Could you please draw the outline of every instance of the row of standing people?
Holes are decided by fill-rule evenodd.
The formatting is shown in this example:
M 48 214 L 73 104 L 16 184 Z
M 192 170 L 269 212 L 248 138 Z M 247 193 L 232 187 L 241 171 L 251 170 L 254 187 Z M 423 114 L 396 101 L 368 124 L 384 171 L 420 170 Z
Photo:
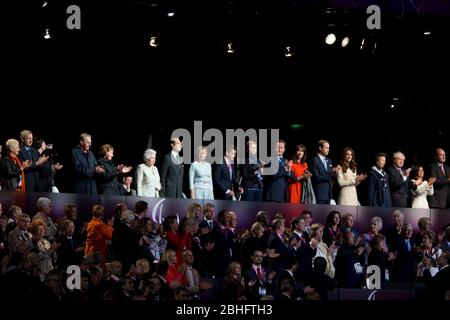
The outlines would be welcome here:
M 318 151 L 311 161 L 311 171 L 306 160 L 306 147 L 300 144 L 296 146 L 296 151 L 292 160 L 284 158 L 286 143 L 280 140 L 277 144 L 279 162 L 277 173 L 265 176 L 264 171 L 269 164 L 261 163 L 257 156 L 257 144 L 251 140 L 247 144 L 247 156 L 245 164 L 235 166 L 236 149 L 231 145 L 226 148 L 223 163 L 212 166 L 206 160 L 208 149 L 203 146 L 198 149 L 197 160 L 189 166 L 189 187 L 191 199 L 214 199 L 303 203 L 329 204 L 333 202 L 332 186 L 337 181 L 340 191 L 337 203 L 343 205 L 359 205 L 356 187 L 367 178 L 368 182 L 368 205 L 378 207 L 448 208 L 450 204 L 450 169 L 445 163 L 446 159 L 445 150 L 436 149 L 436 162 L 430 165 L 429 180 L 424 180 L 424 166 L 404 169 L 405 156 L 400 152 L 393 153 L 393 165 L 385 169 L 387 155 L 379 152 L 375 158 L 375 165 L 370 169 L 369 174 L 358 174 L 354 151 L 350 148 L 344 148 L 338 165 L 334 167 L 328 156 L 331 147 L 327 140 L 318 141 Z M 135 176 L 137 193 L 129 187 L 132 179 L 128 174 L 133 168 L 122 164 L 116 166 L 113 162 L 114 148 L 107 144 L 100 147 L 100 157 L 98 161 L 90 150 L 92 142 L 90 134 L 81 134 L 80 145 L 72 150 L 73 182 L 72 192 L 88 194 L 118 194 L 157 197 L 183 198 L 183 182 L 184 164 L 181 156 L 182 144 L 178 138 L 172 138 L 171 143 L 172 151 L 164 156 L 160 169 L 155 166 L 156 158 L 156 151 L 148 148 L 144 154 L 144 162 L 137 167 Z M 8 156 L 1 160 L 2 189 L 11 190 L 50 192 L 53 174 L 63 166 L 58 163 L 49 165 L 48 157 L 41 154 L 45 147 L 45 142 L 41 142 L 38 150 L 32 147 L 34 137 L 30 131 L 25 130 L 21 132 L 22 145 L 13 139 L 7 141 Z M 122 178 L 124 183 L 118 182 Z

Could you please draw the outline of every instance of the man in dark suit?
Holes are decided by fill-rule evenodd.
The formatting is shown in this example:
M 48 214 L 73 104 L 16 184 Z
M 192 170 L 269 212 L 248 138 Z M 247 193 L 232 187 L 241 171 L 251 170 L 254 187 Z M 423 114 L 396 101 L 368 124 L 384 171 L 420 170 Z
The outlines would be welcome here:
M 229 211 L 223 208 L 218 214 L 218 219 L 219 223 L 214 225 L 211 234 L 211 240 L 214 244 L 212 249 L 213 253 L 213 260 L 212 271 L 215 276 L 221 278 L 225 276 L 227 267 L 232 261 L 232 253 L 233 241 L 230 237 L 230 234 L 227 227 L 229 223 L 230 218 Z
M 415 251 L 414 246 L 414 241 L 412 240 L 413 228 L 411 224 L 407 223 L 402 226 L 402 238 L 398 240 L 394 249 L 396 253 L 396 257 L 394 261 L 392 272 L 392 282 L 406 283 L 415 282 L 416 276 L 416 264 L 420 261 L 420 257 L 419 253 Z
M 214 175 L 213 177 L 215 188 L 214 190 L 216 199 L 229 200 L 237 200 L 237 193 L 243 191 L 238 182 L 237 171 L 234 162 L 236 155 L 236 151 L 234 147 L 230 145 L 226 147 L 223 163 L 219 163 L 215 165 L 214 170 Z
M 436 162 L 430 165 L 430 176 L 436 179 L 434 186 L 434 194 L 429 197 L 429 204 L 430 208 L 434 208 L 441 209 L 450 208 L 450 167 L 445 164 L 446 158 L 446 154 L 444 150 L 439 147 L 436 151 Z
M 404 164 L 405 158 L 404 154 L 400 152 L 395 152 L 393 156 L 393 165 L 388 168 L 387 170 L 389 186 L 391 194 L 392 206 L 395 207 L 410 207 L 410 190 L 414 190 L 418 188 L 410 179 L 409 175 L 411 168 L 404 170 L 402 168 Z
M 25 184 L 26 192 L 39 192 L 39 175 L 43 164 L 48 161 L 48 156 L 41 156 L 37 150 L 32 147 L 33 143 L 33 135 L 31 131 L 27 130 L 23 130 L 20 134 L 21 140 L 22 142 L 20 146 L 19 157 L 22 163 L 29 159 L 31 165 L 24 169 L 25 177 Z
M 424 279 L 429 287 L 432 299 L 439 300 L 444 300 L 450 289 L 450 253 L 443 253 L 437 260 L 438 265 L 440 270 L 433 278 L 430 272 L 430 269 L 432 265 L 430 259 L 424 260 L 424 264 L 425 268 L 424 273 Z
M 328 158 L 329 150 L 330 146 L 328 141 L 324 140 L 318 140 L 318 154 L 313 158 L 312 163 L 313 173 L 312 177 L 313 187 L 316 197 L 317 204 L 330 204 L 330 200 L 332 199 L 332 187 L 333 173 L 335 170 L 332 166 L 332 161 Z
M 271 271 L 275 271 L 277 274 L 281 274 L 282 271 L 287 268 L 288 263 L 296 254 L 296 250 L 292 247 L 285 244 L 284 237 L 285 226 L 284 225 L 284 220 L 277 219 L 272 222 L 273 233 L 270 234 L 267 247 L 269 249 L 274 249 L 276 254 L 280 254 L 276 257 L 271 257 L 269 261 L 270 269 Z
M 63 234 L 55 241 L 60 244 L 57 250 L 57 265 L 60 270 L 66 270 L 67 267 L 71 265 L 78 265 L 81 261 L 77 255 L 76 250 L 78 246 L 73 237 L 75 229 L 74 223 L 70 220 L 65 220 L 63 227 Z
M 259 300 L 262 296 L 269 295 L 273 295 L 274 289 L 274 279 L 277 273 L 271 272 L 266 268 L 262 266 L 263 254 L 262 250 L 255 250 L 252 255 L 252 265 L 246 269 L 244 274 L 244 278 L 246 293 L 247 297 L 251 300 Z
M 305 218 L 301 216 L 302 217 L 296 217 L 292 219 L 291 224 L 294 233 L 293 236 L 297 241 L 300 245 L 297 251 L 297 257 L 298 267 L 295 274 L 296 278 L 302 281 L 308 278 L 312 271 L 312 259 L 316 252 L 309 246 L 310 240 L 307 230 L 305 230 L 306 226 Z
M 121 195 L 136 196 L 136 190 L 130 188 L 133 180 L 133 177 L 131 176 L 124 176 L 122 179 L 122 184 L 121 184 L 118 186 L 119 190 L 119 194 Z
M 286 144 L 284 140 L 279 140 L 276 147 L 278 150 L 278 169 L 275 175 L 266 175 L 265 177 L 266 189 L 265 200 L 275 202 L 287 202 L 288 192 L 288 183 L 287 181 L 288 177 L 293 178 L 293 173 L 291 173 L 291 164 L 283 156 L 285 150 Z
M 92 142 L 91 139 L 91 135 L 84 133 L 80 135 L 80 145 L 72 149 L 72 156 L 71 158 L 74 172 L 73 183 L 73 193 L 90 194 L 97 194 L 97 190 L 95 178 L 95 175 L 103 173 L 106 170 L 97 165 L 97 161 L 94 155 L 90 150 Z
M 168 198 L 183 198 L 183 175 L 184 167 L 183 160 L 179 153 L 182 149 L 182 145 L 179 138 L 173 137 L 171 140 L 172 151 L 164 156 L 162 164 L 160 173 L 162 190 L 161 189 L 160 196 Z

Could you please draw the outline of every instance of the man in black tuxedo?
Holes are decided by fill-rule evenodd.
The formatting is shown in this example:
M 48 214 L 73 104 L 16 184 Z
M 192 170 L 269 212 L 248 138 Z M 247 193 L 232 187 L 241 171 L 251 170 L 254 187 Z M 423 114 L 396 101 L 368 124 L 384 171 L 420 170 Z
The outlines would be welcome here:
M 400 152 L 395 152 L 393 155 L 393 165 L 388 168 L 387 170 L 389 186 L 391 194 L 392 206 L 395 207 L 410 207 L 410 190 L 414 190 L 418 188 L 411 180 L 409 175 L 411 168 L 404 170 L 402 168 L 404 164 L 405 158 L 404 154 Z
M 92 144 L 91 135 L 84 133 L 80 135 L 80 145 L 72 149 L 72 155 L 71 159 L 74 172 L 73 183 L 73 193 L 90 194 L 97 194 L 97 190 L 95 178 L 95 175 L 103 173 L 105 169 L 97 165 L 97 161 L 94 155 L 90 150 L 91 144 Z
M 31 131 L 27 130 L 23 130 L 20 134 L 20 137 L 22 142 L 20 146 L 19 157 L 22 163 L 29 159 L 31 165 L 24 169 L 25 177 L 25 184 L 26 192 L 39 192 L 39 174 L 41 170 L 44 163 L 48 161 L 48 156 L 41 156 L 37 150 L 32 147 L 33 143 L 33 135 Z
M 331 160 L 327 157 L 329 153 L 330 146 L 328 141 L 324 140 L 318 140 L 318 151 L 317 155 L 313 158 L 312 163 L 312 177 L 313 187 L 316 197 L 317 204 L 330 204 L 330 200 L 332 199 L 332 187 L 333 173 L 335 170 L 332 166 Z
M 430 176 L 436 179 L 434 186 L 434 194 L 429 197 L 429 204 L 430 208 L 434 208 L 441 209 L 450 208 L 450 167 L 445 164 L 446 158 L 446 154 L 444 150 L 439 147 L 436 151 L 436 162 L 431 164 L 430 169 Z
M 237 171 L 234 162 L 236 155 L 236 151 L 234 147 L 230 145 L 226 147 L 223 163 L 217 163 L 214 168 L 214 173 L 213 178 L 215 189 L 214 187 L 215 198 L 225 200 L 237 200 L 237 193 L 243 191 L 238 182 Z
M 162 164 L 160 173 L 162 190 L 161 189 L 160 196 L 168 198 L 183 198 L 183 176 L 184 166 L 182 157 L 179 154 L 182 149 L 182 145 L 180 139 L 174 136 L 171 140 L 172 151 L 164 156 Z

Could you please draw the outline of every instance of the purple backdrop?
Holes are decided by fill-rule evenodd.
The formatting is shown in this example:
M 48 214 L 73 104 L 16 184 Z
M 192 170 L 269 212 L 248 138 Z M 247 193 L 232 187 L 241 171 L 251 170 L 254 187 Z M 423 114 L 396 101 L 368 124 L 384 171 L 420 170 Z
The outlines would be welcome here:
M 140 200 L 146 201 L 149 205 L 148 216 L 159 222 L 169 215 L 177 215 L 180 219 L 184 217 L 190 204 L 197 203 L 203 207 L 205 203 L 213 203 L 216 208 L 216 213 L 223 209 L 231 210 L 236 212 L 239 220 L 238 228 L 249 228 L 254 221 L 257 213 L 261 210 L 267 211 L 270 217 L 277 213 L 284 213 L 287 223 L 295 216 L 299 215 L 305 208 L 313 213 L 313 222 L 325 223 L 329 211 L 336 210 L 342 214 L 353 213 L 355 225 L 362 233 L 368 231 L 371 217 L 380 216 L 383 221 L 383 227 L 382 234 L 392 223 L 392 214 L 395 208 L 383 208 L 363 207 L 297 204 L 261 202 L 240 202 L 217 200 L 208 201 L 185 199 L 174 199 L 120 196 L 93 196 L 65 193 L 56 193 L 42 194 L 36 193 L 27 195 L 19 192 L 0 192 L 0 201 L 3 205 L 3 212 L 7 211 L 11 205 L 18 205 L 27 213 L 33 216 L 36 212 L 36 202 L 39 197 L 45 196 L 51 199 L 53 204 L 52 216 L 56 218 L 64 215 L 64 205 L 68 203 L 77 204 L 79 216 L 83 221 L 91 218 L 90 212 L 93 205 L 98 204 L 104 204 L 106 216 L 111 217 L 117 202 L 125 202 L 132 211 L 136 202 Z M 420 217 L 430 217 L 435 231 L 439 232 L 442 226 L 450 223 L 450 210 L 437 210 L 401 208 L 405 216 L 405 222 L 410 222 L 417 231 L 417 222 Z

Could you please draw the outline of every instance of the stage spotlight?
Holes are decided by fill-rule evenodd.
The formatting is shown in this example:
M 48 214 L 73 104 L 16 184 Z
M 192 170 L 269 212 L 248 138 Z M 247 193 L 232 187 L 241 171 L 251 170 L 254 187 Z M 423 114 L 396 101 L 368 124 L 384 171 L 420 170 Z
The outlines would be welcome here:
M 328 45 L 333 45 L 335 43 L 336 39 L 336 38 L 335 34 L 331 33 L 327 35 L 325 39 L 325 43 Z
M 49 28 L 46 28 L 45 32 L 43 36 L 43 38 L 47 40 L 50 39 L 51 39 L 51 37 L 50 33 Z
M 426 31 L 425 30 L 424 35 L 431 35 L 431 31 Z
M 365 38 L 363 38 L 361 43 L 360 50 L 363 50 L 365 43 Z
M 158 37 L 154 36 L 152 36 L 150 37 L 149 46 L 154 48 L 159 47 L 159 42 Z
M 235 48 L 232 42 L 228 42 L 227 45 L 227 51 L 225 51 L 229 54 L 231 54 L 235 53 Z
M 343 48 L 347 47 L 347 44 L 348 46 L 350 40 L 349 37 L 344 37 L 342 40 L 341 45 Z
M 168 12 L 167 15 L 169 17 L 174 17 L 175 13 L 173 12 Z
M 288 46 L 286 46 L 284 50 L 284 56 L 288 58 L 292 57 L 294 55 L 294 51 L 293 51 L 292 47 Z
M 46 7 L 48 3 L 45 1 L 44 1 L 41 6 L 42 8 Z

